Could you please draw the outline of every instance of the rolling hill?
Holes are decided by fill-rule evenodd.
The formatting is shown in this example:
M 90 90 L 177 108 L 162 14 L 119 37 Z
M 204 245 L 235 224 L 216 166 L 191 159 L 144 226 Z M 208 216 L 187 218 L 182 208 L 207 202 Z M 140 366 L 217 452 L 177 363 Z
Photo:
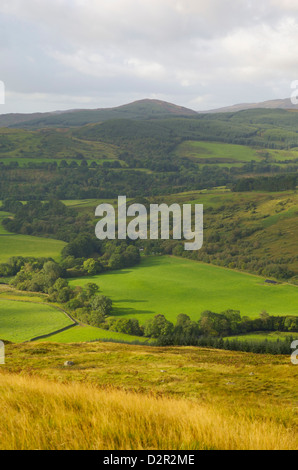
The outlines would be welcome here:
M 61 127 L 83 126 L 83 125 L 116 119 L 146 119 L 161 118 L 175 116 L 194 116 L 198 115 L 195 111 L 173 104 L 158 100 L 153 100 L 145 99 L 125 105 L 113 108 L 84 110 L 73 110 L 50 113 L 45 113 L 5 115 L 0 116 L 0 127 L 28 128 Z
M 270 100 L 262 102 L 256 103 L 243 103 L 212 110 L 208 111 L 204 111 L 204 113 L 213 113 L 224 112 L 222 113 L 229 112 L 236 112 L 244 110 L 253 109 L 287 109 L 298 110 L 298 106 L 293 104 L 290 98 L 285 98 L 287 99 L 282 99 Z

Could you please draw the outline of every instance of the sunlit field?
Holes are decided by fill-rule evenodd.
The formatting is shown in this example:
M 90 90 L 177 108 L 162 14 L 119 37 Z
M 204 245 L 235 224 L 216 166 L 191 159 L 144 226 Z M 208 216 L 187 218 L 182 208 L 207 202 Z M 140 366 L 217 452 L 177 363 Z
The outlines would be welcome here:
M 70 284 L 83 286 L 92 281 L 98 284 L 103 294 L 111 297 L 114 303 L 114 315 L 137 318 L 142 323 L 156 314 L 163 314 L 170 320 L 175 322 L 177 316 L 181 313 L 185 313 L 195 320 L 199 319 L 202 312 L 206 310 L 211 310 L 218 313 L 228 309 L 240 310 L 242 315 L 257 316 L 264 310 L 273 315 L 297 315 L 298 293 L 298 288 L 287 284 L 273 285 L 266 284 L 264 278 L 187 260 L 179 258 L 163 257 L 150 257 L 142 260 L 141 265 L 136 267 L 92 277 L 71 280 Z

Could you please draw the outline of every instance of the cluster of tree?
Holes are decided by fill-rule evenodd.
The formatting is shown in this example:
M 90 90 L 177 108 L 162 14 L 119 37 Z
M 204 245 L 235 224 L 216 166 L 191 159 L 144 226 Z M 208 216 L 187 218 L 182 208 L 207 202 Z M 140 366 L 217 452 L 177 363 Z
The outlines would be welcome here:
M 243 178 L 238 180 L 233 186 L 233 191 L 236 192 L 259 191 L 267 191 L 274 192 L 278 191 L 295 190 L 298 183 L 298 178 L 297 174 L 289 175 L 285 174 L 272 177 L 264 177 L 266 176 L 255 178 Z
M 80 235 L 62 249 L 62 264 L 68 271 L 69 277 L 79 277 L 86 274 L 91 275 L 95 275 L 107 270 L 117 270 L 136 265 L 141 262 L 140 251 L 138 247 L 125 241 L 118 242 L 118 240 L 112 241 L 99 242 L 96 238 L 88 235 Z
M 230 168 L 223 168 L 211 165 L 205 170 L 196 165 L 196 169 L 188 168 L 193 166 L 189 160 L 185 158 L 185 164 L 178 165 L 175 158 L 170 159 L 166 157 L 165 162 L 149 157 L 147 167 L 141 161 L 132 168 L 120 170 L 115 168 L 109 168 L 99 167 L 90 169 L 81 167 L 79 172 L 76 168 L 52 168 L 51 172 L 46 169 L 34 169 L 24 168 L 4 169 L 0 173 L 0 200 L 9 197 L 18 198 L 22 200 L 43 200 L 57 197 L 61 200 L 68 199 L 108 199 L 115 198 L 120 194 L 125 194 L 129 197 L 152 196 L 193 190 L 210 188 L 235 183 L 235 177 Z M 156 170 L 145 172 L 137 168 L 144 168 L 150 170 L 154 166 Z
M 290 355 L 293 351 L 291 348 L 291 345 L 294 339 L 292 336 L 284 338 L 284 340 L 268 341 L 270 340 L 256 341 L 248 340 L 228 339 L 209 337 L 200 337 L 197 341 L 196 346 L 200 347 L 204 347 L 234 351 L 249 352 L 256 354 L 286 355 Z
M 90 325 L 99 327 L 103 324 L 112 311 L 112 302 L 110 298 L 99 294 L 99 288 L 97 284 L 88 282 L 85 288 L 78 287 L 74 288 L 70 287 L 68 281 L 64 277 L 66 273 L 60 265 L 52 260 L 48 260 L 44 262 L 40 260 L 16 258 L 12 261 L 18 270 L 14 278 L 11 280 L 10 284 L 22 291 L 38 292 L 48 294 L 48 300 L 51 302 L 57 302 L 64 305 L 67 310 L 71 311 L 77 319 Z
M 80 216 L 73 209 L 66 207 L 63 203 L 56 199 L 52 199 L 44 203 L 40 201 L 30 201 L 24 204 L 13 198 L 6 198 L 3 202 L 2 210 L 14 213 L 14 217 L 2 220 L 3 226 L 9 231 L 29 235 L 38 236 L 42 235 L 48 237 L 60 239 L 66 241 L 82 230 L 88 230 L 88 225 L 86 228 L 86 219 Z
M 139 157 L 124 152 L 124 162 L 106 162 L 102 167 L 95 164 L 84 166 L 83 161 L 78 172 L 78 165 L 75 161 L 58 166 L 54 164 L 46 163 L 44 167 L 32 168 L 3 167 L 0 173 L 0 198 L 4 200 L 7 196 L 24 200 L 43 200 L 57 197 L 61 199 L 98 199 L 115 198 L 120 194 L 125 194 L 129 197 L 153 196 L 186 191 L 206 189 L 221 186 L 232 185 L 235 191 L 250 191 L 254 190 L 271 191 L 292 189 L 296 180 L 294 175 L 287 170 L 295 171 L 295 168 L 274 166 L 270 170 L 274 174 L 278 171 L 278 176 L 247 178 L 245 176 L 252 173 L 259 175 L 263 172 L 268 173 L 268 167 L 253 166 L 249 171 L 246 165 L 239 167 L 224 167 L 216 165 L 202 165 L 188 158 L 181 158 L 174 155 L 165 154 L 162 158 L 153 151 L 152 155 L 144 156 L 141 152 Z M 151 171 L 143 171 L 139 169 L 145 169 Z
M 0 263 L 0 278 L 2 277 L 6 278 L 16 276 L 27 263 L 36 271 L 41 270 L 46 262 L 53 261 L 51 258 L 45 258 L 23 257 L 12 257 L 5 263 Z
M 228 310 L 219 314 L 209 311 L 203 312 L 199 321 L 192 321 L 188 315 L 180 314 L 177 318 L 175 325 L 166 319 L 164 315 L 157 315 L 146 322 L 144 326 L 140 326 L 137 319 L 112 318 L 105 323 L 104 328 L 123 333 L 139 336 L 144 336 L 150 338 L 154 338 L 164 345 L 196 345 L 199 338 L 213 338 L 213 339 L 259 331 L 274 331 L 295 333 L 298 332 L 298 318 L 293 316 L 271 316 L 265 312 L 261 313 L 259 317 L 254 319 L 247 317 L 241 317 L 240 311 Z
M 201 332 L 205 336 L 226 336 L 249 333 L 255 331 L 269 331 L 292 332 L 298 332 L 298 317 L 292 316 L 270 316 L 267 312 L 262 312 L 258 318 L 250 318 L 245 316 L 241 317 L 240 311 L 229 310 L 219 314 L 209 311 L 203 312 L 199 322 Z
M 43 203 L 39 201 L 30 201 L 25 204 L 10 198 L 3 201 L 2 210 L 16 213 L 13 218 L 4 219 L 3 224 L 9 231 L 24 234 L 56 238 L 69 242 L 62 251 L 62 260 L 61 265 L 63 269 L 69 270 L 68 275 L 73 276 L 92 275 L 98 274 L 105 270 L 115 270 L 134 266 L 140 262 L 140 251 L 132 241 L 100 241 L 94 236 L 94 222 L 91 216 L 81 214 L 65 206 L 62 202 L 55 200 Z M 7 276 L 16 274 L 11 268 L 2 266 L 3 276 Z

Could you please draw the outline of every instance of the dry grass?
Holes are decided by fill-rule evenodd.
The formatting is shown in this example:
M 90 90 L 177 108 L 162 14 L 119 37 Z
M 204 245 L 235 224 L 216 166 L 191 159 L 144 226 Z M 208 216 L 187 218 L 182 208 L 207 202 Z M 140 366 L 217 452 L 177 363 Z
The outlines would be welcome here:
M 257 419 L 246 414 L 231 414 L 218 405 L 202 404 L 197 400 L 178 399 L 116 390 L 112 388 L 101 390 L 91 385 L 74 384 L 61 384 L 40 378 L 5 373 L 0 375 L 0 404 L 1 410 L 0 449 L 11 450 L 35 449 L 46 450 L 79 449 L 128 450 L 154 449 L 158 450 L 243 449 L 297 449 L 297 438 L 294 431 L 271 419 Z

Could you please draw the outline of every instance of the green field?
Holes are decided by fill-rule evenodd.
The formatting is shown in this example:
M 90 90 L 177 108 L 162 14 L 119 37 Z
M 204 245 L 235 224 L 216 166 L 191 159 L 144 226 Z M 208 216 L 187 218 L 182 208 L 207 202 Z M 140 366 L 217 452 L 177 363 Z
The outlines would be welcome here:
M 61 333 L 56 334 L 46 339 L 39 341 L 43 342 L 68 343 L 85 342 L 101 340 L 111 340 L 111 342 L 115 341 L 131 343 L 137 342 L 144 343 L 148 343 L 152 342 L 148 338 L 133 336 L 115 332 L 109 331 L 89 326 L 87 327 L 79 326 L 75 327 Z
M 293 337 L 293 339 L 298 339 L 298 335 L 297 333 L 293 333 L 281 332 L 276 331 L 274 332 L 256 332 L 243 335 L 240 335 L 231 337 L 227 337 L 227 339 L 232 340 L 247 341 L 260 342 L 266 340 L 271 341 L 282 340 L 280 341 L 287 339 L 285 338 Z
M 290 160 L 296 160 L 298 156 L 297 148 L 290 151 L 282 150 L 257 150 L 244 145 L 238 145 L 223 143 L 219 143 L 195 141 L 186 141 L 179 145 L 176 151 L 178 156 L 198 159 L 205 163 L 219 163 L 237 165 L 253 161 L 259 162 L 267 160 L 271 163 L 276 162 L 283 163 Z
M 55 259 L 59 259 L 62 250 L 65 245 L 64 242 L 56 240 L 23 235 L 0 235 L 0 263 L 7 262 L 8 259 L 14 256 L 37 257 L 47 257 Z
M 27 302 L 6 300 L 0 299 L 0 338 L 17 343 L 29 341 L 35 337 L 48 334 L 68 326 L 72 324 L 72 321 L 64 314 L 62 312 L 51 306 Z
M 211 164 L 213 159 L 220 160 L 224 163 L 237 163 L 248 162 L 253 160 L 260 161 L 261 159 L 254 149 L 246 146 L 220 143 L 215 143 L 191 141 L 188 141 L 183 143 L 178 147 L 177 152 L 178 155 L 183 157 L 196 158 L 204 160 L 210 160 Z
M 135 317 L 143 324 L 146 320 L 157 314 L 164 314 L 170 321 L 175 321 L 178 314 L 183 313 L 187 314 L 196 321 L 204 310 L 221 312 L 227 309 L 239 309 L 242 315 L 255 317 L 264 310 L 273 315 L 284 315 L 288 314 L 297 315 L 298 293 L 297 287 L 288 285 L 266 285 L 263 278 L 214 266 L 177 258 L 167 257 L 150 257 L 142 260 L 141 265 L 137 267 L 93 277 L 71 280 L 69 284 L 83 286 L 90 282 L 97 282 L 103 294 L 111 297 L 114 303 L 114 316 Z

